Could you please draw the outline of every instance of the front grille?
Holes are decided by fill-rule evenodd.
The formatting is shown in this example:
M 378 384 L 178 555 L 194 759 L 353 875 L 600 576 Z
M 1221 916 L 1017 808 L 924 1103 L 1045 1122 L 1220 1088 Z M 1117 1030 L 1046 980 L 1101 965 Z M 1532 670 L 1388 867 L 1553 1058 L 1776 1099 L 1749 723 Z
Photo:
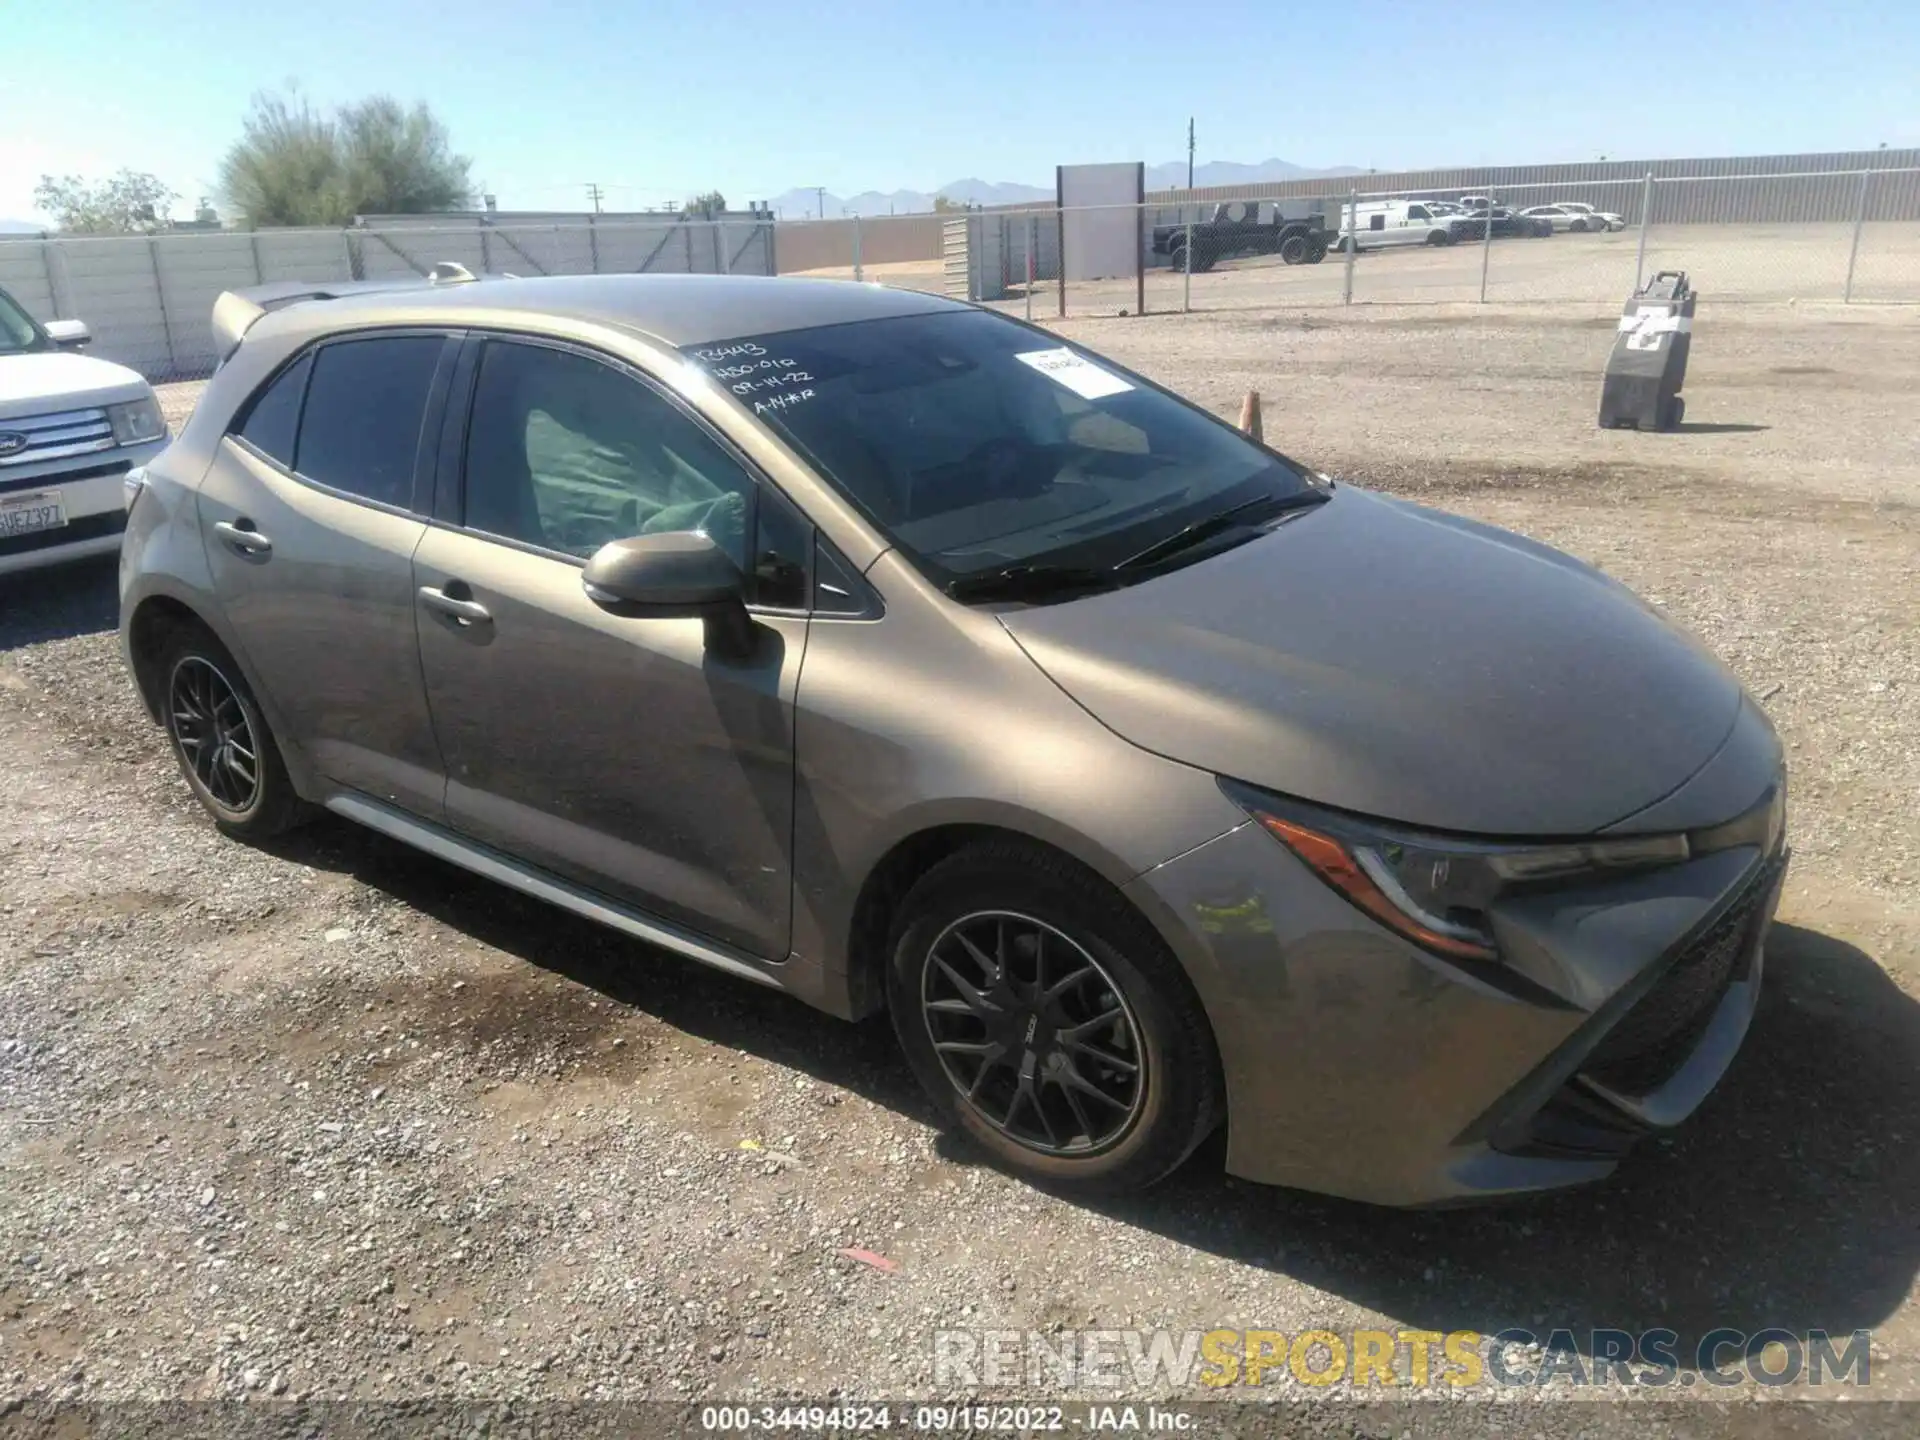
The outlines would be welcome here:
M 1571 1159 L 1615 1159 L 1627 1153 L 1645 1131 L 1612 1105 L 1602 1102 L 1572 1082 L 1564 1085 L 1527 1123 L 1523 1135 L 1509 1146 L 1509 1153 L 1526 1156 Z
M 1707 929 L 1689 943 L 1650 990 L 1615 1025 L 1588 1056 L 1582 1072 L 1608 1088 L 1625 1095 L 1647 1095 L 1666 1082 L 1694 1050 L 1730 984 L 1741 974 L 1781 862 L 1776 859 L 1755 876 L 1741 896 Z
M 116 443 L 106 410 L 97 407 L 16 418 L 0 419 L 0 468 L 44 462 L 112 449 Z
M 132 468 L 130 461 L 123 459 L 102 463 L 98 462 L 79 468 L 32 476 L 7 476 L 0 473 L 0 495 L 14 492 L 34 491 L 57 486 L 65 486 L 81 481 L 107 475 L 123 474 Z
M 65 526 L 0 539 L 0 558 L 59 546 L 120 533 L 126 529 L 128 515 L 124 507 L 75 519 Z

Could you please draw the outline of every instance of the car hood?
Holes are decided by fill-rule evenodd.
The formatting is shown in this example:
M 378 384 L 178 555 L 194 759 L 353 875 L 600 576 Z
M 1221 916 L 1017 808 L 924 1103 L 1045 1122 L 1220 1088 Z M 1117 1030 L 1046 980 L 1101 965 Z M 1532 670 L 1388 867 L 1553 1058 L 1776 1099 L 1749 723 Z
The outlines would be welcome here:
M 150 393 L 148 384 L 136 371 L 110 362 L 65 351 L 50 351 L 0 356 L 0 420 L 138 399 Z
M 1319 804 L 1426 828 L 1499 836 L 1566 836 L 1598 830 L 1660 800 L 1699 770 L 1729 736 L 1743 699 L 1739 683 L 1717 660 L 1617 583 L 1570 557 L 1511 533 L 1342 485 L 1331 499 L 1253 542 L 1122 590 L 1004 613 L 1001 621 L 1037 664 L 1098 720 L 1133 743 L 1176 760 Z

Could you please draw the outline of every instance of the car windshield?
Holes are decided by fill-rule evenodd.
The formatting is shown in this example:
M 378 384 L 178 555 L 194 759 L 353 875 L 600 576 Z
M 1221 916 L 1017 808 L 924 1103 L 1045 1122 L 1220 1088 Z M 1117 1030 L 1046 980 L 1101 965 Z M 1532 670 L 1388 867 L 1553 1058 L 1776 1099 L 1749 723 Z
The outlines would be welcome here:
M 25 352 L 45 348 L 45 342 L 41 331 L 24 310 L 5 290 L 0 290 L 0 354 Z
M 1318 489 L 1289 464 L 1210 415 L 1039 332 L 986 311 L 956 310 L 803 329 L 688 348 L 688 352 L 851 499 L 930 577 L 943 584 L 1018 567 L 1111 567 L 1227 513 L 1314 496 Z

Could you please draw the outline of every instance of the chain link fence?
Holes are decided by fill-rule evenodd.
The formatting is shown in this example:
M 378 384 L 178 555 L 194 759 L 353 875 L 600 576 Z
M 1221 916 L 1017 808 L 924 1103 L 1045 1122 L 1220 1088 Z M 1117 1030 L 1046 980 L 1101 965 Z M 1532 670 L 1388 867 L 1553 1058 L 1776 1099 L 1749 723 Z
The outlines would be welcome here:
M 1155 203 L 1078 212 L 1137 237 L 1138 260 L 1111 274 L 1083 274 L 1063 246 L 1065 212 L 1049 207 L 807 223 L 807 264 L 787 264 L 799 247 L 783 245 L 781 272 L 859 279 L 950 294 L 1036 318 L 1275 309 L 1355 304 L 1556 303 L 1614 306 L 1657 271 L 1683 268 L 1712 301 L 1920 304 L 1920 166 L 1852 171 L 1539 182 L 1479 190 L 1332 191 L 1318 196 Z
M 1364 304 L 1518 303 L 1614 307 L 1656 271 L 1683 269 L 1708 301 L 1920 304 L 1920 166 L 1841 171 L 1594 179 L 1516 184 L 1489 190 L 1328 190 L 1320 195 L 1160 201 L 1077 213 L 1099 223 L 1106 273 L 1094 273 L 1065 245 L 1067 213 L 1052 207 L 780 223 L 759 212 L 708 220 L 679 217 L 501 223 L 394 217 L 352 228 L 93 238 L 0 238 L 0 283 L 40 319 L 80 318 L 93 330 L 95 355 L 130 365 L 157 381 L 203 378 L 214 366 L 209 314 L 220 292 L 274 281 L 333 282 L 425 275 L 435 263 L 457 262 L 476 274 L 707 273 L 809 275 L 880 283 L 975 300 L 1027 318 L 1241 312 Z

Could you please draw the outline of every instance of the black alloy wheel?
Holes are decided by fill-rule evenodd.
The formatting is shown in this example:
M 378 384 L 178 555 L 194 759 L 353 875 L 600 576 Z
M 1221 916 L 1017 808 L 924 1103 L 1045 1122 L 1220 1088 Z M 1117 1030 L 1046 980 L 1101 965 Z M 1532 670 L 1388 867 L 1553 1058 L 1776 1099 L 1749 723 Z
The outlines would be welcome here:
M 180 658 L 170 675 L 167 701 L 170 730 L 189 773 L 221 809 L 236 815 L 248 813 L 260 795 L 260 746 L 248 715 L 231 682 L 207 657 L 195 654 Z
M 158 658 L 155 704 L 182 772 L 196 798 L 222 831 L 239 838 L 258 841 L 279 833 L 305 819 L 311 808 L 297 795 L 271 731 L 235 660 L 209 631 L 188 624 L 169 634 Z
M 900 901 L 889 926 L 886 996 L 894 1028 L 913 1071 L 943 1119 L 1007 1170 L 1064 1193 L 1107 1194 L 1149 1186 L 1177 1167 L 1224 1117 L 1221 1065 L 1208 1019 L 1185 969 L 1156 929 L 1110 882 L 1058 850 L 1012 835 L 976 841 L 931 866 Z
M 1028 915 L 990 910 L 956 919 L 933 943 L 922 977 L 921 1009 L 934 1050 L 955 1090 L 983 1121 L 1025 1147 L 1048 1155 L 1087 1155 L 1106 1149 L 1124 1136 L 1139 1114 L 1146 1087 L 1145 1060 L 1137 1023 L 1117 985 L 1085 949 L 1057 929 Z

